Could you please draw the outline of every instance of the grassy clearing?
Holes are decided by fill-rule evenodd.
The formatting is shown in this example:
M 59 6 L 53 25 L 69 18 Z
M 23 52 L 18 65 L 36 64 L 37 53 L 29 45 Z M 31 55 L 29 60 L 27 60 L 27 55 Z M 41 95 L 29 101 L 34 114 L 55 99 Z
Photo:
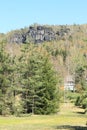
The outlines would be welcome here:
M 52 115 L 48 116 L 44 115 L 38 116 L 40 115 L 34 115 L 27 117 L 0 117 L 0 130 L 56 130 L 57 128 L 57 126 L 62 125 L 72 125 L 70 126 L 74 125 L 83 126 L 85 125 L 87 120 L 87 116 L 83 114 L 80 113 L 83 112 L 83 109 L 77 108 L 73 106 L 73 105 L 69 103 L 69 104 L 67 103 L 60 107 L 62 108 L 60 112 L 59 113 L 55 115 Z

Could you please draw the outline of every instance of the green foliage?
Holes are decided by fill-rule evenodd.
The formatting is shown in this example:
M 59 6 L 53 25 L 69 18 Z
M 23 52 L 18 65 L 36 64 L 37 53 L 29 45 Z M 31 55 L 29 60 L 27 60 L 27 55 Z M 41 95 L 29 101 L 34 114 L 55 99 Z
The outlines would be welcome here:
M 25 107 L 28 113 L 32 112 L 32 114 L 47 114 L 54 113 L 57 108 L 57 104 L 56 106 L 57 100 L 57 95 L 56 86 L 57 84 L 56 75 L 52 67 L 52 65 L 49 60 L 49 58 L 46 54 L 46 56 L 41 52 L 37 51 L 37 49 L 39 48 L 35 47 L 34 51 L 33 51 L 27 60 L 27 63 L 23 65 L 27 68 L 25 68 L 23 69 L 22 74 L 22 79 L 23 79 L 21 83 L 23 87 L 24 91 L 23 95 L 25 98 L 25 103 L 26 101 Z
M 76 106 L 80 106 L 84 109 L 85 109 L 86 112 L 87 108 L 87 93 L 85 91 L 83 94 L 78 96 L 75 103 Z
M 68 91 L 66 94 L 66 98 L 70 100 L 71 102 L 75 103 L 77 98 L 78 98 L 80 94 L 76 92 L 74 92 Z
M 6 115 L 4 114 L 8 114 L 10 110 L 8 109 L 10 109 L 8 103 L 9 105 L 8 96 L 9 96 L 8 91 L 10 84 L 10 72 L 9 63 L 10 59 L 8 54 L 4 53 L 4 44 L 2 44 L 4 43 L 0 44 L 0 96 L 1 94 L 0 103 L 1 101 L 0 108 L 0 113 Z
M 83 98 L 81 105 L 82 103 L 82 106 L 84 109 L 87 108 L 87 96 L 84 100 Z
M 76 74 L 75 81 L 77 85 L 77 88 L 79 84 L 79 89 L 83 90 L 86 90 L 87 85 L 86 80 L 84 75 L 86 75 L 84 73 L 86 69 L 85 66 L 77 66 L 76 70 Z M 78 92 L 78 87 L 77 90 Z M 79 90 L 79 91 L 80 91 L 81 90 Z
M 80 106 L 81 104 L 81 98 L 82 97 L 78 96 L 75 103 L 76 106 Z

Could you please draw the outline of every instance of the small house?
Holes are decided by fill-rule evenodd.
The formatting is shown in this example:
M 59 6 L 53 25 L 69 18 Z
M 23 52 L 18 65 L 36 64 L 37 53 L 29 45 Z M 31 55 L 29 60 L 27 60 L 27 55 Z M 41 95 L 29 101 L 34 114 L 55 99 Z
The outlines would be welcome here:
M 75 81 L 73 76 L 71 75 L 67 75 L 64 80 L 64 90 L 68 90 L 73 91 L 75 90 Z

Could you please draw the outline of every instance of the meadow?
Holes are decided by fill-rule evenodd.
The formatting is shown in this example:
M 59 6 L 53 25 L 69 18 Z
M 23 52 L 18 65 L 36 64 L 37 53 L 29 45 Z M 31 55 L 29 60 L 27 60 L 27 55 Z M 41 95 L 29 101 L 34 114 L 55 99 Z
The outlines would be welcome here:
M 85 111 L 81 108 L 76 107 L 72 104 L 71 103 L 68 103 L 61 105 L 60 113 L 59 111 L 57 114 L 53 115 L 26 115 L 26 117 L 16 117 L 12 116 L 6 117 L 0 117 L 0 130 L 58 130 L 58 126 L 68 125 L 71 126 L 79 126 L 81 127 L 86 126 L 87 116 L 87 115 L 83 114 L 84 112 Z M 70 129 L 65 129 L 68 130 L 72 130 Z M 72 129 L 75 130 L 77 129 Z M 64 130 L 63 128 L 62 130 Z

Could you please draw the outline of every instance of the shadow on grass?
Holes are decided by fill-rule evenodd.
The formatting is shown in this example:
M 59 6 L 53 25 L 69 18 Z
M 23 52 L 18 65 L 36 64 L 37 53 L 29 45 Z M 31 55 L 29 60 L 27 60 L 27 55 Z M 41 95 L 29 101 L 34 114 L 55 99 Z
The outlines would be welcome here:
M 65 129 L 70 130 L 87 130 L 87 127 L 85 126 L 76 126 L 64 125 L 60 125 L 62 126 L 57 126 L 57 129 L 62 130 L 67 130 Z
M 78 114 L 85 114 L 85 112 L 75 112 Z

